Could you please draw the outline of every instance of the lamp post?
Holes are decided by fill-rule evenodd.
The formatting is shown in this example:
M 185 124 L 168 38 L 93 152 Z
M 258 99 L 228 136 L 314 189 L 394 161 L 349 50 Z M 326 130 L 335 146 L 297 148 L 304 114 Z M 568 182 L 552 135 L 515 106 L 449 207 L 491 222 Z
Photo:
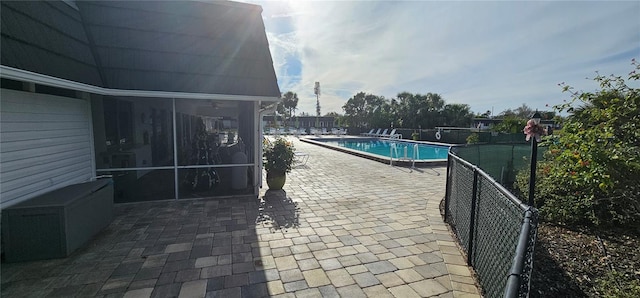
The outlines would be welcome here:
M 536 110 L 534 114 L 531 117 L 531 121 L 532 119 L 534 125 L 533 130 L 533 134 L 531 137 L 531 163 L 529 185 L 529 195 L 528 202 L 529 206 L 534 206 L 534 195 L 536 174 L 537 152 L 537 138 L 536 134 L 538 133 L 538 126 L 540 122 L 541 118 L 540 113 Z

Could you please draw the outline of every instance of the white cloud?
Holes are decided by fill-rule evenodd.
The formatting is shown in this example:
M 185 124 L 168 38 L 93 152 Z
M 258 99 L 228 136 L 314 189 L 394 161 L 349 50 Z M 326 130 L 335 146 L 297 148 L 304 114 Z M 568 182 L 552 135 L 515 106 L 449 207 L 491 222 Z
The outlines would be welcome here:
M 321 81 L 322 93 L 320 100 L 323 113 L 331 111 L 342 112 L 341 107 L 355 93 L 362 91 L 390 98 L 403 91 L 418 93 L 434 92 L 442 95 L 447 103 L 468 103 L 473 111 L 482 112 L 494 108 L 495 114 L 507 108 L 515 108 L 524 103 L 534 108 L 545 109 L 545 104 L 555 105 L 565 98 L 557 84 L 564 81 L 581 89 L 591 90 L 597 87 L 584 79 L 599 70 L 604 74 L 612 73 L 624 75 L 631 70 L 630 58 L 640 58 L 640 2 L 352 2 L 292 1 L 288 2 L 258 2 L 264 9 L 263 15 L 281 91 L 293 91 L 299 94 L 299 111 L 315 114 L 314 81 Z M 302 67 L 292 73 L 286 59 L 298 58 Z

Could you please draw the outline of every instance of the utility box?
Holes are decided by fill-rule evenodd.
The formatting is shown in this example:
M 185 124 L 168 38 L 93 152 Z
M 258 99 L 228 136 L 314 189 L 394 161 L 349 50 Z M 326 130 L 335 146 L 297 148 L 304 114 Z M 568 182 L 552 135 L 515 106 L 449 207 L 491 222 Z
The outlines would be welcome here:
M 101 179 L 99 180 L 71 185 L 41 195 L 2 210 L 2 236 L 6 262 L 16 262 L 67 257 L 103 229 L 110 224 L 113 218 L 113 184 L 111 179 Z

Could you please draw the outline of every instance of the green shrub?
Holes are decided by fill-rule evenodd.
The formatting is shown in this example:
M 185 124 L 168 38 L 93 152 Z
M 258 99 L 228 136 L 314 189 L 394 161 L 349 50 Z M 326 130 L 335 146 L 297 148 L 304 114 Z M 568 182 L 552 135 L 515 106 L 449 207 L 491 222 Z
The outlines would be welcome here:
M 548 148 L 542 161 L 538 163 L 536 189 L 536 205 L 545 219 L 556 222 L 601 225 L 630 224 L 639 225 L 640 219 L 640 89 L 629 88 L 621 77 L 611 76 L 607 77 L 598 75 L 594 80 L 600 83 L 602 90 L 595 92 L 571 92 L 571 87 L 563 86 L 564 90 L 572 93 L 572 100 L 554 108 L 560 112 L 568 112 L 572 114 L 563 122 L 563 129 L 546 138 Z M 518 174 L 516 185 L 524 197 L 528 196 L 528 170 Z M 640 77 L 640 65 L 633 61 L 636 70 L 630 73 L 629 80 L 637 81 Z
M 479 143 L 480 139 L 478 133 L 471 133 L 466 139 L 466 143 L 469 144 L 474 144 Z

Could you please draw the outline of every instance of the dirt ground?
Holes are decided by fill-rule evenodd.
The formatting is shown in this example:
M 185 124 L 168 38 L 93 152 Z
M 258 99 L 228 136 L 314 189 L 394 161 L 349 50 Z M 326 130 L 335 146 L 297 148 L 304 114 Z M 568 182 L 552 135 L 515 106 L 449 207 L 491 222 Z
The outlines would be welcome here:
M 620 288 L 624 288 L 624 284 L 629 285 L 633 280 L 640 281 L 640 231 L 634 230 L 616 230 L 596 231 L 583 228 L 570 229 L 566 227 L 547 224 L 541 224 L 538 229 L 538 240 L 535 251 L 534 269 L 532 274 L 531 289 L 530 297 L 600 297 L 604 296 L 599 290 L 597 279 L 607 275 L 613 269 L 623 274 L 623 278 L 614 279 Z

